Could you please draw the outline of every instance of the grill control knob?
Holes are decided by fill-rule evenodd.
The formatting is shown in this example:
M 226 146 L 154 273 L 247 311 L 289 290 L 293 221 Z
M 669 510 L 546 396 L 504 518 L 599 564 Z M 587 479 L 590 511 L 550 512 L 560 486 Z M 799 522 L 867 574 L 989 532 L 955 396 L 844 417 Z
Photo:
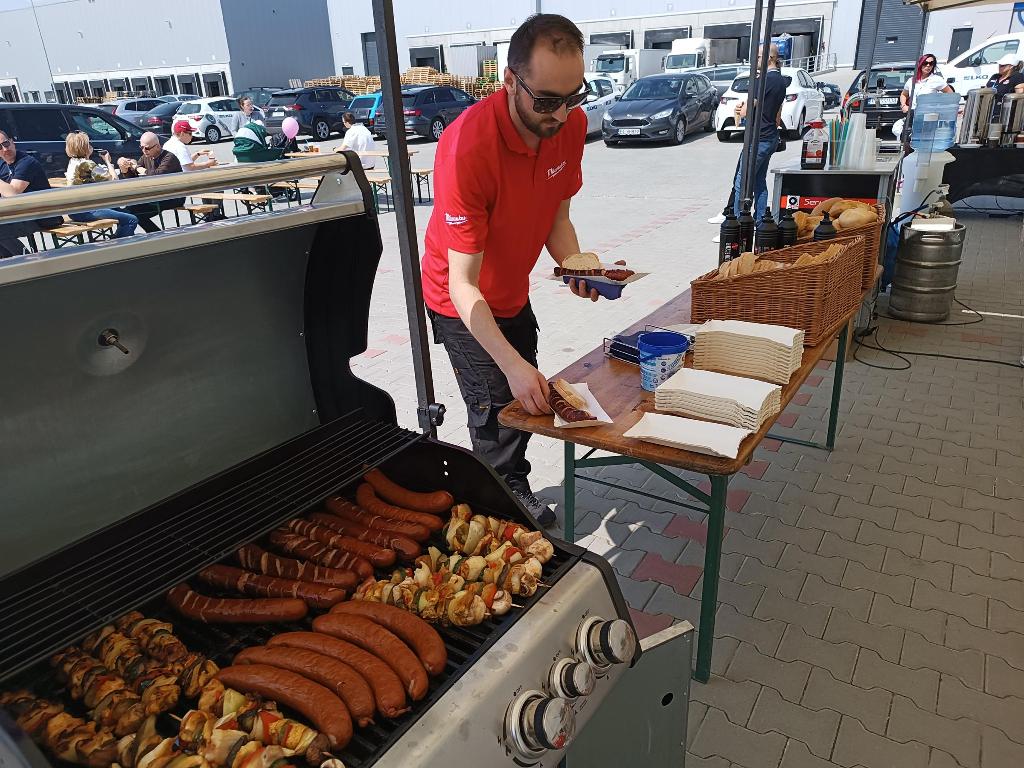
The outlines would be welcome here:
M 560 750 L 567 746 L 575 734 L 575 713 L 569 701 L 560 697 L 549 698 L 540 691 L 532 690 L 522 694 L 512 702 L 506 716 L 506 734 L 509 745 L 522 757 L 528 760 L 538 759 L 546 751 L 551 749 Z
M 596 679 L 593 667 L 588 663 L 566 658 L 557 661 L 552 667 L 549 674 L 549 688 L 552 693 L 568 699 L 573 699 L 584 696 L 588 696 L 594 690 Z
M 621 619 L 606 621 L 598 617 L 590 617 L 581 624 L 577 633 L 577 648 L 585 660 L 589 661 L 598 672 L 604 671 L 614 664 L 630 662 L 635 652 L 637 639 L 629 623 Z

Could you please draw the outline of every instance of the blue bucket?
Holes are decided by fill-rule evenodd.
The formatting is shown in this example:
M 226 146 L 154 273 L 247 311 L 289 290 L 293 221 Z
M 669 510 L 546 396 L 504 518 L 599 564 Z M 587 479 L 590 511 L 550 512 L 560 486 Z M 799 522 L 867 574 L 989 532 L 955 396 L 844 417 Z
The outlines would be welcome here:
M 641 374 L 641 385 L 644 390 L 653 391 L 662 383 L 683 367 L 685 353 L 689 345 L 687 337 L 680 333 L 662 331 L 660 332 L 648 332 L 640 334 L 637 341 Z

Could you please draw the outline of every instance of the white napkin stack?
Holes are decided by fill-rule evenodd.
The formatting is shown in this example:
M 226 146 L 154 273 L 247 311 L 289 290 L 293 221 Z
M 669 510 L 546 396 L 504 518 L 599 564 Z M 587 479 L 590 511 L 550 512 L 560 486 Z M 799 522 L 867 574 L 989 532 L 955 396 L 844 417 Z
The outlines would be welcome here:
M 624 433 L 625 437 L 635 438 L 649 442 L 690 451 L 733 459 L 737 457 L 740 445 L 745 438 L 750 435 L 750 431 L 721 424 L 713 423 L 664 414 L 645 413 L 637 424 Z
M 787 384 L 793 373 L 799 369 L 802 361 L 804 337 L 804 331 L 781 326 L 733 320 L 710 320 L 697 329 L 693 352 L 693 365 L 695 369 L 715 371 L 760 379 L 778 384 Z
M 765 421 L 779 412 L 781 407 L 781 387 L 755 379 L 738 377 L 710 371 L 683 368 L 658 387 L 655 393 L 655 406 L 657 410 L 678 413 L 757 432 Z

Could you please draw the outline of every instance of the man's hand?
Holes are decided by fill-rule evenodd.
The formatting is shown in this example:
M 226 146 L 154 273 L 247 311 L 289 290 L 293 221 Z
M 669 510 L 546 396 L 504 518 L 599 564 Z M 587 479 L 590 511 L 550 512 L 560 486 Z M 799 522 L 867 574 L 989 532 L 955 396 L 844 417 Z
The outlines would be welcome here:
M 547 380 L 540 371 L 521 358 L 505 372 L 512 394 L 522 405 L 526 411 L 533 415 L 540 415 L 552 412 L 547 400 L 549 388 Z
M 571 291 L 576 295 L 582 298 L 588 298 L 594 302 L 598 301 L 599 295 L 598 291 L 594 288 L 588 289 L 586 281 L 582 279 L 578 280 L 572 277 L 568 283 Z

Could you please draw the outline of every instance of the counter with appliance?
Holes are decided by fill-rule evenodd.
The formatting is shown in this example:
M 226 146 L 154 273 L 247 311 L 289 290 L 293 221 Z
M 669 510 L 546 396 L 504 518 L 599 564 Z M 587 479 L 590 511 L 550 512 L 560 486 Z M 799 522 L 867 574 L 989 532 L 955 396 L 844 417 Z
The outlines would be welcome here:
M 894 181 L 895 172 L 898 166 L 898 157 L 891 156 L 877 159 L 873 168 L 850 168 L 802 169 L 799 158 L 771 169 L 774 176 L 772 206 L 781 210 L 786 209 L 810 212 L 816 205 L 824 200 L 835 197 L 857 200 L 873 205 L 879 203 L 890 205 L 895 186 Z

